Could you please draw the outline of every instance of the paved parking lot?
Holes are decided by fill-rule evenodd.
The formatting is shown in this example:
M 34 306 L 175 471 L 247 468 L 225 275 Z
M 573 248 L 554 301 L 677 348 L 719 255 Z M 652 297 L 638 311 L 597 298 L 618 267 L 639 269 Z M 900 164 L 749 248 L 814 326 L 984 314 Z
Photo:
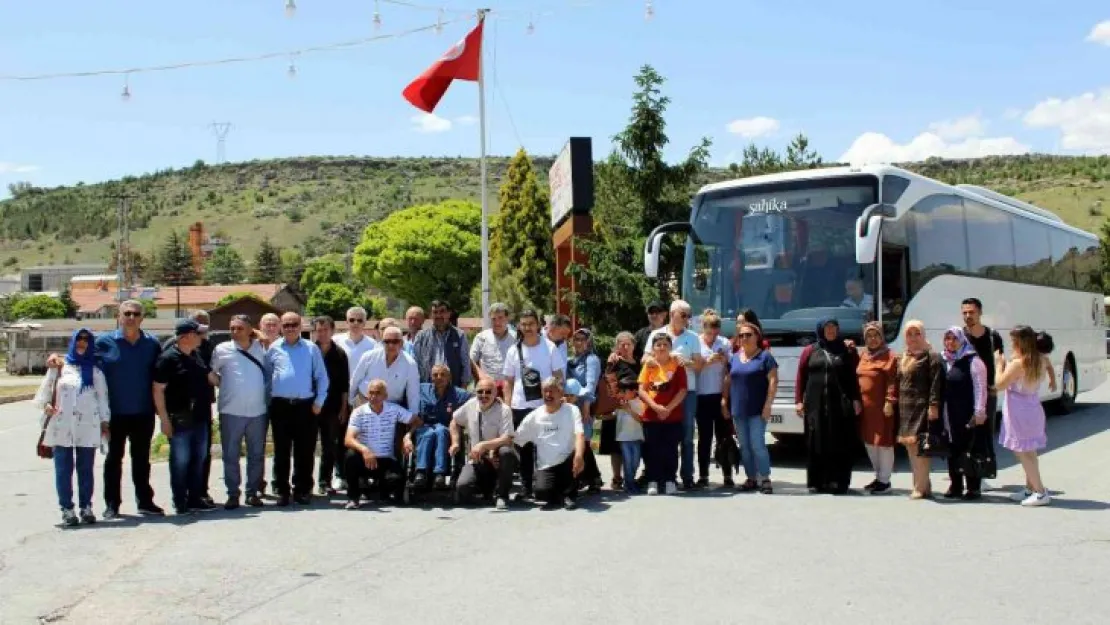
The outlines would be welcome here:
M 1110 560 L 1110 399 L 1110 384 L 1080 398 L 1083 405 L 1075 414 L 1049 421 L 1050 450 L 1042 459 L 1046 482 L 1058 495 L 1051 508 L 1022 509 L 1005 497 L 1023 478 L 1007 452 L 994 490 L 981 503 L 912 502 L 905 498 L 908 474 L 896 474 L 894 497 L 806 495 L 801 455 L 796 450 L 774 449 L 776 496 L 742 495 L 715 491 L 683 496 L 627 499 L 607 492 L 575 511 L 455 509 L 433 503 L 411 508 L 342 510 L 340 499 L 303 509 L 265 508 L 150 521 L 132 517 L 74 530 L 59 530 L 50 464 L 33 456 L 37 417 L 28 402 L 0 407 L 0 623 L 72 622 L 77 623 L 321 623 L 343 618 L 375 623 L 574 623 L 600 619 L 607 623 L 1105 623 L 1110 609 L 1106 583 Z M 158 503 L 169 507 L 168 469 L 161 463 L 153 471 Z M 938 462 L 934 479 L 938 493 L 946 487 L 947 476 Z M 126 476 L 124 515 L 134 512 Z M 860 464 L 856 486 L 870 480 Z

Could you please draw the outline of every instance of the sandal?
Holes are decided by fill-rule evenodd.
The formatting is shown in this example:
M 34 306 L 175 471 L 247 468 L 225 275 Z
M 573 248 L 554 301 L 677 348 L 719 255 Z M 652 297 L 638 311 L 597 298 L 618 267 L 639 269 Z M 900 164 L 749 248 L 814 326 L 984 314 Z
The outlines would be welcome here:
M 768 495 L 773 494 L 773 489 L 771 480 L 766 479 L 761 482 L 760 488 L 760 493 Z

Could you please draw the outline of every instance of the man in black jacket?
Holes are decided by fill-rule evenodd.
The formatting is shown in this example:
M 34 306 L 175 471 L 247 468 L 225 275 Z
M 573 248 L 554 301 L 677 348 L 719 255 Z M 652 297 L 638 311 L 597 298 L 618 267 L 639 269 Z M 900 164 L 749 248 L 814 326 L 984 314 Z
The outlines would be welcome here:
M 198 334 L 201 340 L 200 344 L 195 349 L 196 354 L 206 367 L 210 368 L 213 351 L 215 346 L 209 335 L 210 315 L 204 310 L 197 309 L 191 312 L 189 318 L 198 325 Z M 212 457 L 209 449 L 203 462 L 203 494 L 201 498 L 207 505 L 214 505 L 214 501 L 208 491 L 208 484 L 210 476 Z M 177 336 L 166 339 L 161 346 L 163 352 L 176 345 Z M 208 390 L 208 403 L 212 404 L 215 400 L 215 389 L 211 387 Z M 207 425 L 207 436 L 210 445 L 212 440 L 212 423 L 210 418 Z
M 982 303 L 978 298 L 970 297 L 963 300 L 961 304 L 961 313 L 965 326 L 965 334 L 979 356 L 986 366 L 988 386 L 987 416 L 990 427 L 990 441 L 984 445 L 984 450 L 988 451 L 991 457 L 995 458 L 994 434 L 997 430 L 996 425 L 998 400 L 996 391 L 994 387 L 996 374 L 994 358 L 994 352 L 1004 353 L 1004 344 L 1000 335 L 994 330 L 981 323 Z

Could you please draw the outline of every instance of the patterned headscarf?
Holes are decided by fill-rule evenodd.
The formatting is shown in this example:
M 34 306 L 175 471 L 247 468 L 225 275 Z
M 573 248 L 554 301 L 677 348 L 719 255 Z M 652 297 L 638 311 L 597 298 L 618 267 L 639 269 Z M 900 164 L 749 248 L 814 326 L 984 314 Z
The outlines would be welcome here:
M 962 328 L 954 326 L 946 330 L 944 335 L 946 338 L 950 335 L 955 337 L 959 344 L 957 350 L 953 352 L 945 348 L 943 352 L 943 358 L 950 364 L 968 356 L 977 356 L 977 352 L 971 344 Z

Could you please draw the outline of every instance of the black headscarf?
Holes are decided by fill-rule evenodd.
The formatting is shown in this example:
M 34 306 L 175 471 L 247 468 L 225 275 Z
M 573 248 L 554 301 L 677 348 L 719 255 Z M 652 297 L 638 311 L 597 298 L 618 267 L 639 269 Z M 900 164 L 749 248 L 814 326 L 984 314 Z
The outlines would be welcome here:
M 846 350 L 844 343 L 840 335 L 839 324 L 837 320 L 833 318 L 824 318 L 817 323 L 816 330 L 817 345 L 829 353 L 836 354 L 844 353 Z M 825 339 L 824 328 L 829 325 L 833 325 L 837 330 L 837 336 L 832 340 Z

